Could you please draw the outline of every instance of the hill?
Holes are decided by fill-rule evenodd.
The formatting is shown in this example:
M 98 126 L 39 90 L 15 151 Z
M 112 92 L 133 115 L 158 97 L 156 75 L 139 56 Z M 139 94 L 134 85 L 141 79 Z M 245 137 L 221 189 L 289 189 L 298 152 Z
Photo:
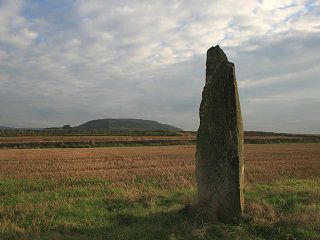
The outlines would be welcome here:
M 77 127 L 77 128 L 84 129 L 97 130 L 120 131 L 128 131 L 136 130 L 153 131 L 157 130 L 166 131 L 182 131 L 182 129 L 169 125 L 160 123 L 156 121 L 139 119 L 114 119 L 108 118 L 106 119 L 99 119 L 90 121 L 83 124 Z
M 10 127 L 0 126 L 0 129 L 15 129 L 11 127 Z

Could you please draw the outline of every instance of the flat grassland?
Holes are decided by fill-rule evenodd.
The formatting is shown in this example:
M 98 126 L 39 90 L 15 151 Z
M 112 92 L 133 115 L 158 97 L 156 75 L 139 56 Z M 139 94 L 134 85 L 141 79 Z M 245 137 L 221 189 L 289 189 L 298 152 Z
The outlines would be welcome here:
M 24 149 L 0 149 L 0 239 L 160 239 L 320 239 L 320 144 L 312 143 L 308 144 L 245 144 L 246 194 L 245 212 L 239 222 L 234 224 L 207 223 L 183 210 L 185 205 L 193 201 L 196 195 L 194 169 L 195 145 L 144 147 Z
M 130 136 L 123 136 L 101 135 L 84 135 L 62 136 L 42 136 L 38 135 L 34 136 L 0 136 L 0 148 L 39 148 L 48 147 L 52 148 L 61 147 L 94 147 L 117 146 L 126 145 L 130 146 L 145 145 L 169 145 L 194 143 L 196 138 L 195 134 L 184 133 L 177 135 L 169 136 L 165 135 L 155 136 L 146 136 L 142 135 Z
M 99 133 L 89 132 L 75 132 L 61 131 L 57 132 L 53 131 L 47 131 L 43 130 L 27 132 L 15 130 L 0 131 L 0 149 L 15 148 L 21 149 L 36 148 L 81 148 L 104 147 L 129 146 L 158 146 L 195 144 L 196 140 L 196 132 L 181 131 L 179 132 L 153 131 L 155 132 L 103 132 Z M 256 144 L 273 143 L 320 143 L 320 136 L 314 135 L 289 134 L 279 133 L 257 132 L 245 132 L 244 142 L 249 144 L 252 143 Z
M 181 145 L 183 146 L 129 147 L 93 148 L 51 149 L 13 149 L 1 150 L 0 161 L 0 179 L 54 179 L 77 178 L 96 178 L 109 180 L 113 184 L 122 184 L 134 182 L 135 178 L 156 178 L 163 183 L 168 180 L 168 184 L 175 187 L 184 186 L 194 186 L 195 182 L 194 174 L 195 152 L 195 145 Z M 246 181 L 252 183 L 260 183 L 288 177 L 301 179 L 320 176 L 320 144 L 246 144 L 245 146 Z

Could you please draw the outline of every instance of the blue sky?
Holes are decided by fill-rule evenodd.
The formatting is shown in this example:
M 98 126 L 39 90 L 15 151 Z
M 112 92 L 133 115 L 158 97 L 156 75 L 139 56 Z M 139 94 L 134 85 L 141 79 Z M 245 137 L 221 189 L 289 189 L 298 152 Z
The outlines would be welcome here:
M 267 1 L 222 1 L 198 1 L 188 0 L 148 1 L 48 0 L 44 1 L 0 0 L 0 125 L 19 127 L 37 127 L 60 126 L 65 124 L 78 125 L 86 121 L 99 118 L 139 118 L 156 120 L 189 130 L 198 129 L 198 110 L 205 79 L 205 63 L 206 51 L 209 47 L 219 44 L 225 51 L 230 61 L 235 62 L 245 129 L 297 133 L 320 133 L 320 2 L 299 0 Z

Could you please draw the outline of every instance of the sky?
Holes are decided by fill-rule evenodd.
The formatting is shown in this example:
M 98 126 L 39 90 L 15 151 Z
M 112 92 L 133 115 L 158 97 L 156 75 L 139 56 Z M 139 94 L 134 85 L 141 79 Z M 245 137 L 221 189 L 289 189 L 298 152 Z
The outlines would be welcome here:
M 167 0 L 157 1 L 129 0 L 0 0 L 0 125 L 16 127 L 49 127 L 67 124 L 74 126 L 93 119 L 108 118 L 137 118 L 154 120 L 188 130 L 197 130 L 199 123 L 198 111 L 205 79 L 206 50 L 212 46 L 220 45 L 230 61 L 235 63 L 243 119 L 245 130 L 253 130 L 298 133 L 320 133 L 320 0 L 267 0 L 231 0 Z

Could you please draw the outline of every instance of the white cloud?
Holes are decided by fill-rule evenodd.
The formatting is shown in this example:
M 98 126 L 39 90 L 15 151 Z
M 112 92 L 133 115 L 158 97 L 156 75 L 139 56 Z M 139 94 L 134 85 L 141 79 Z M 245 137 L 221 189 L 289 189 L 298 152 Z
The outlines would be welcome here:
M 22 6 L 22 1 L 18 0 L 5 0 L 0 3 L 0 43 L 11 45 L 15 47 L 21 48 L 25 48 L 29 46 L 37 36 L 37 33 L 29 29 L 29 25 L 27 21 L 20 13 Z
M 319 90 L 315 89 L 307 89 L 309 90 L 303 89 L 305 90 L 292 92 L 287 93 L 275 94 L 264 97 L 255 97 L 250 99 L 250 102 L 256 104 L 262 104 L 268 102 L 269 104 L 271 103 L 273 104 L 290 102 L 291 103 L 295 101 L 315 100 L 320 101 L 320 99 Z
M 294 71 L 286 73 L 279 74 L 275 76 L 254 80 L 240 80 L 238 84 L 240 89 L 243 88 L 254 88 L 273 85 L 275 86 L 278 84 L 289 83 L 287 84 L 295 83 L 295 81 L 303 81 L 307 78 L 317 75 L 318 77 L 320 74 L 320 70 L 318 66 L 315 66 L 315 67 L 302 70 Z M 319 95 L 320 97 L 320 90 L 316 90 Z

